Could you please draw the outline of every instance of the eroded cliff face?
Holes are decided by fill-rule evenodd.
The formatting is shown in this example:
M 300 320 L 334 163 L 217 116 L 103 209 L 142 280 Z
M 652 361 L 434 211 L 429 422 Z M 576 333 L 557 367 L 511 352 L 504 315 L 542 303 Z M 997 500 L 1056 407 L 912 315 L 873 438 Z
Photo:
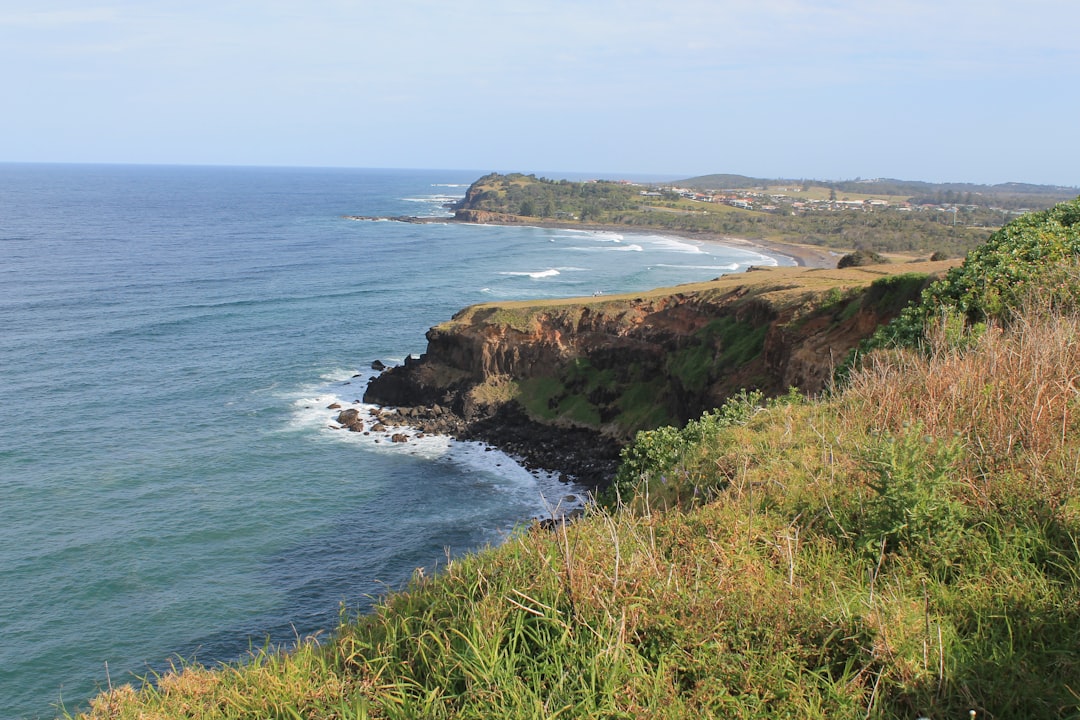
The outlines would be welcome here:
M 666 424 L 680 424 L 719 404 L 742 388 L 759 389 L 769 395 L 784 393 L 792 386 L 809 395 L 823 390 L 836 367 L 861 340 L 890 319 L 934 277 L 949 266 L 946 262 L 827 270 L 790 268 L 757 270 L 708 282 L 639 294 L 538 303 L 487 304 L 469 307 L 427 333 L 427 353 L 371 380 L 364 401 L 391 406 L 441 407 L 467 423 L 476 423 L 514 406 L 534 423 L 562 428 L 587 428 L 622 443 L 639 430 Z

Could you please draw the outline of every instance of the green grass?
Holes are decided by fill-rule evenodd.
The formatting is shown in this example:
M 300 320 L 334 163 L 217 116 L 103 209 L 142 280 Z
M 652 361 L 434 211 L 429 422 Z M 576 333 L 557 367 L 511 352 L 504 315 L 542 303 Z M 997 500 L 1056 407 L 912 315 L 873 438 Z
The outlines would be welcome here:
M 669 355 L 667 362 L 667 371 L 676 378 L 684 389 L 693 392 L 701 392 L 712 381 L 725 371 L 742 365 L 754 359 L 762 352 L 768 325 L 764 323 L 741 322 L 730 316 L 725 316 L 711 321 L 692 336 L 692 344 Z
M 530 415 L 536 418 L 548 420 L 554 419 L 557 415 L 557 400 L 565 391 L 565 385 L 558 379 L 551 377 L 533 377 L 519 382 L 520 394 L 518 399 Z
M 600 424 L 600 416 L 598 408 L 584 396 L 578 393 L 562 398 L 558 406 L 558 416 L 575 424 L 595 427 Z
M 583 521 L 553 531 L 524 527 L 504 545 L 453 561 L 435 578 L 417 576 L 407 590 L 387 597 L 372 615 L 347 619 L 335 637 L 285 653 L 260 651 L 244 664 L 211 671 L 191 664 L 141 690 L 120 686 L 96 699 L 91 718 L 779 718 L 966 718 L 971 708 L 981 717 L 1059 718 L 1080 716 L 1080 485 L 1080 428 L 1074 391 L 1063 381 L 1080 363 L 1080 315 L 1031 313 L 1026 326 L 986 335 L 966 350 L 943 344 L 932 354 L 883 355 L 853 376 L 848 390 L 811 403 L 793 396 L 765 404 L 751 394 L 683 430 L 666 429 L 644 471 L 633 509 L 596 510 Z
M 423 718 L 678 718 L 909 720 L 913 718 L 1080 718 L 1080 390 L 1080 308 L 1063 293 L 1080 285 L 1070 258 L 1061 260 L 1062 284 L 1032 290 L 1011 307 L 1005 324 L 965 328 L 934 321 L 921 328 L 919 347 L 878 349 L 851 370 L 845 386 L 812 402 L 795 393 L 771 400 L 745 392 L 680 429 L 668 426 L 642 433 L 625 452 L 612 496 L 578 522 L 549 529 L 522 526 L 506 543 L 451 562 L 434 578 L 418 572 L 406 590 L 387 596 L 369 616 L 345 618 L 333 638 L 305 642 L 291 652 L 258 651 L 245 663 L 212 670 L 188 663 L 141 686 L 117 685 L 95 699 L 86 719 Z M 548 378 L 528 388 L 533 403 L 550 402 L 566 393 L 562 382 Z M 649 388 L 642 385 L 632 411 L 645 415 Z M 585 385 L 599 373 L 579 367 Z
M 665 395 L 669 388 L 665 379 L 657 377 L 652 379 L 633 382 L 625 386 L 618 401 L 619 414 L 616 419 L 617 425 L 629 434 L 645 429 L 658 427 L 673 423 L 675 419 L 664 401 Z

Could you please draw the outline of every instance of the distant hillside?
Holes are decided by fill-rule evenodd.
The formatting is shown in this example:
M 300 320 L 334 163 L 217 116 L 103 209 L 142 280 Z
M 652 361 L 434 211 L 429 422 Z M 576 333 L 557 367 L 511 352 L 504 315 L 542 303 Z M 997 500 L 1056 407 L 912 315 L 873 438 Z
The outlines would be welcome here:
M 957 203 L 991 205 L 1007 209 L 1042 209 L 1080 196 L 1080 188 L 1051 185 L 1042 185 L 1012 182 L 993 185 L 956 182 L 938 183 L 887 178 L 843 180 L 839 181 L 780 178 L 757 178 L 732 174 L 711 174 L 675 181 L 675 185 L 704 190 L 768 190 L 778 188 L 798 188 L 804 192 L 812 188 L 823 188 L 840 193 L 855 193 L 902 197 L 916 204 Z
M 742 189 L 720 190 L 688 187 L 692 180 L 671 184 L 643 184 L 606 180 L 584 182 L 556 181 L 530 175 L 492 173 L 475 181 L 457 207 L 457 219 L 469 222 L 588 224 L 691 234 L 695 233 L 817 246 L 846 251 L 857 248 L 883 253 L 903 253 L 926 256 L 937 253 L 956 258 L 986 240 L 990 233 L 1018 211 L 1009 208 L 1042 204 L 1044 195 L 1023 195 L 1005 205 L 950 190 L 941 202 L 913 202 L 910 195 L 885 194 L 886 187 L 856 182 L 857 192 L 834 186 L 827 187 L 803 181 L 767 181 L 732 175 L 708 176 L 725 185 L 742 185 Z M 769 182 L 788 183 L 764 186 Z

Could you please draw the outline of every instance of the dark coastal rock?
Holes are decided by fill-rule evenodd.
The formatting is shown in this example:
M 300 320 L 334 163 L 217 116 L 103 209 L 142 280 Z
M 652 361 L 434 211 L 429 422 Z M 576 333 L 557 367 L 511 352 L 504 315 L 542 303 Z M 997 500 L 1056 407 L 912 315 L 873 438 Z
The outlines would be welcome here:
M 371 369 L 376 371 L 381 372 L 385 370 L 387 366 L 380 360 L 376 359 L 370 365 Z
M 328 406 L 327 405 L 327 409 L 340 409 L 341 405 L 338 403 L 333 403 Z
M 406 443 L 410 440 L 407 434 L 401 433 L 394 433 L 391 437 L 391 441 L 394 443 Z
M 551 531 L 557 530 L 580 519 L 585 515 L 584 510 L 579 508 L 559 516 L 541 519 L 537 519 L 536 522 L 541 529 Z
M 341 411 L 337 417 L 337 422 L 351 431 L 356 432 L 360 432 L 364 430 L 364 424 L 360 416 L 359 411 L 353 408 L 349 408 Z

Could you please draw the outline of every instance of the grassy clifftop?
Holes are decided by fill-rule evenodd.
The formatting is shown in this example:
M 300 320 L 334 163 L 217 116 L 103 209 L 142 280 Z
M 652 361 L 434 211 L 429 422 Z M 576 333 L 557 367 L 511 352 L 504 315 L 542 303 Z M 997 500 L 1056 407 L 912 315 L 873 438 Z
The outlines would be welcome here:
M 457 383 L 462 375 L 472 378 L 471 395 L 518 402 L 534 420 L 600 429 L 614 437 L 626 440 L 638 430 L 683 423 L 718 405 L 741 388 L 756 389 L 772 397 L 795 385 L 808 394 L 822 391 L 837 364 L 876 327 L 896 316 L 930 281 L 957 263 L 945 261 L 837 269 L 767 268 L 699 283 L 603 298 L 484 304 L 467 308 L 428 333 L 429 345 L 422 363 L 411 368 L 417 376 L 440 364 L 448 369 L 441 375 Z
M 1080 326 L 1077 236 L 1080 200 L 995 237 L 987 250 L 924 294 L 920 333 L 888 338 L 853 369 L 845 389 L 811 402 L 794 395 L 766 402 L 752 394 L 741 395 L 683 428 L 644 432 L 626 453 L 616 493 L 581 522 L 551 530 L 525 528 L 503 545 L 451 563 L 435 578 L 417 576 L 406 591 L 389 596 L 373 615 L 347 619 L 333 638 L 284 653 L 262 651 L 241 666 L 211 670 L 192 665 L 145 688 L 117 687 L 97 698 L 88 718 L 917 718 L 1063 718 L 1080 716 Z M 1002 277 L 1019 277 L 1008 294 L 982 291 Z

